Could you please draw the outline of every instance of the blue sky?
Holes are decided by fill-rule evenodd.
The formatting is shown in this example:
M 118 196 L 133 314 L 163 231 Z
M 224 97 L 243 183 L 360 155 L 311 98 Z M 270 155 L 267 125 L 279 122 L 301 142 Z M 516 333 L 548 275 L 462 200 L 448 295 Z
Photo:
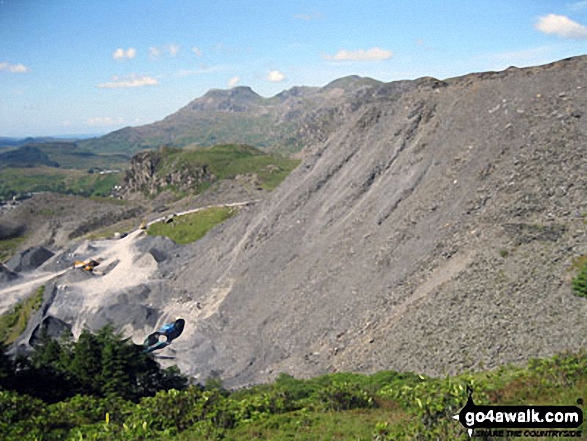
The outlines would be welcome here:
M 26 136 L 104 133 L 129 125 L 141 125 L 161 119 L 213 88 L 227 89 L 236 85 L 250 86 L 259 94 L 268 97 L 297 85 L 322 86 L 337 78 L 354 74 L 386 81 L 432 76 L 443 79 L 476 71 L 501 70 L 513 65 L 520 67 L 546 63 L 570 56 L 587 54 L 587 1 L 521 0 L 407 0 L 401 1 L 385 0 L 303 0 L 294 2 L 270 0 L 0 0 L 0 136 Z

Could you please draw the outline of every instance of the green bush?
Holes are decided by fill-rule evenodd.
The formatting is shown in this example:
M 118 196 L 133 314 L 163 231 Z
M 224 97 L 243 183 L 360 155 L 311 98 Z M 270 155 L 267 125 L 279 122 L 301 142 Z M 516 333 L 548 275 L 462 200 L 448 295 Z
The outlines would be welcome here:
M 583 264 L 583 265 L 578 274 L 572 281 L 572 287 L 575 294 L 581 297 L 587 297 L 587 262 Z
M 316 393 L 316 399 L 323 405 L 326 410 L 340 411 L 361 408 L 371 408 L 376 406 L 376 403 L 372 396 L 357 384 L 346 382 L 334 382 L 330 385 L 320 390 Z

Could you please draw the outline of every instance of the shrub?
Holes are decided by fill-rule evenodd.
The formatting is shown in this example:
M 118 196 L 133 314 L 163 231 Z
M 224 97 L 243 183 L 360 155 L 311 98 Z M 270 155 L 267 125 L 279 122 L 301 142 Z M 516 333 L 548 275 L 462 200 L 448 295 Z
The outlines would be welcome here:
M 579 272 L 577 276 L 572 280 L 572 287 L 575 294 L 581 297 L 587 297 L 587 261 L 582 267 Z

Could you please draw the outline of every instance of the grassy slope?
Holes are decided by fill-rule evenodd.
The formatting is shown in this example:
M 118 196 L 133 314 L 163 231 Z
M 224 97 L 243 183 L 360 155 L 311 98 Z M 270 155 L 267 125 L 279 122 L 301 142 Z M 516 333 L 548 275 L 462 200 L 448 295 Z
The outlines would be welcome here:
M 158 172 L 161 176 L 178 169 L 207 166 L 210 172 L 215 175 L 217 179 L 232 179 L 238 175 L 257 173 L 262 187 L 268 190 L 274 189 L 293 169 L 299 165 L 300 161 L 275 155 L 268 155 L 257 149 L 244 145 L 223 145 L 209 148 L 165 149 L 163 163 Z
M 16 237 L 4 239 L 0 239 L 0 262 L 4 262 L 11 258 L 16 251 L 24 241 L 26 237 L 20 236 L 21 237 Z
M 237 401 L 248 400 L 265 395 L 307 396 L 298 402 L 299 409 L 285 412 L 260 412 L 232 429 L 222 432 L 227 440 L 382 440 L 408 439 L 431 440 L 465 440 L 469 438 L 462 426 L 451 418 L 461 410 L 467 401 L 466 386 L 473 385 L 476 405 L 577 405 L 577 398 L 584 398 L 587 390 L 587 352 L 583 352 L 533 361 L 525 368 L 505 367 L 492 371 L 437 379 L 411 374 L 404 375 L 393 372 L 383 372 L 370 376 L 350 374 L 333 374 L 309 380 L 286 379 L 269 386 L 260 386 L 233 393 L 231 399 Z M 363 394 L 373 399 L 372 403 L 352 409 L 352 394 L 356 396 Z M 201 430 L 187 430 L 179 439 L 217 439 L 213 436 L 202 437 Z M 585 434 L 586 426 L 585 421 L 580 429 Z M 541 440 L 566 439 L 541 437 Z M 530 437 L 519 438 L 511 437 L 507 439 L 534 439 Z
M 213 207 L 190 214 L 174 218 L 172 222 L 167 224 L 163 222 L 155 223 L 148 228 L 148 234 L 153 235 L 162 235 L 168 237 L 178 244 L 185 244 L 193 242 L 201 238 L 216 225 L 223 222 L 237 213 L 237 209 L 232 207 Z
M 33 294 L 19 302 L 8 311 L 1 315 L 0 316 L 0 343 L 8 345 L 12 343 L 21 333 L 25 331 L 29 319 L 42 305 L 45 287 L 43 285 Z

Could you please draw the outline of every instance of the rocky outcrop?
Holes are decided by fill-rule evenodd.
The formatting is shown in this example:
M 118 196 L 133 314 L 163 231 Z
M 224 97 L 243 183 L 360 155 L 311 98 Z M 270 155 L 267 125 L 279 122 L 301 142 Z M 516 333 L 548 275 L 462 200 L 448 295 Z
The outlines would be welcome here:
M 215 178 L 209 171 L 206 165 L 199 166 L 189 163 L 175 163 L 170 153 L 174 150 L 164 148 L 157 151 L 147 151 L 138 153 L 132 157 L 129 168 L 126 174 L 123 188 L 121 192 L 123 196 L 137 191 L 151 196 L 156 195 L 164 189 L 172 188 L 177 191 L 193 190 L 198 185 L 214 182 Z

